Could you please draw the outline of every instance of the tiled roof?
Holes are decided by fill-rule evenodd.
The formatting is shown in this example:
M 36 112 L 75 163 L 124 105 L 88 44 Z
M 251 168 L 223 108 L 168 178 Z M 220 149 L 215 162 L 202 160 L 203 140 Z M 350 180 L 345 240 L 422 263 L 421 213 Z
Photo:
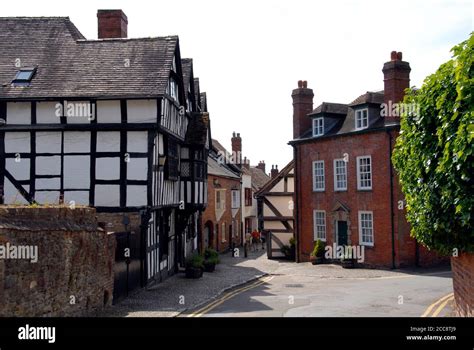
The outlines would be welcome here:
M 382 104 L 384 101 L 384 95 L 383 91 L 381 92 L 367 92 L 364 94 L 360 96 L 350 103 L 349 106 L 353 106 L 370 103 L 377 104 Z
M 272 179 L 259 168 L 255 167 L 250 167 L 250 168 L 252 187 L 257 191 L 264 186 L 267 182 L 271 180 Z
M 219 163 L 218 160 L 211 156 L 209 156 L 208 159 L 208 173 L 209 175 L 220 176 L 229 178 L 240 179 L 240 175 L 237 173 L 230 170 L 229 167 L 224 164 Z
M 85 40 L 68 17 L 14 17 L 10 18 L 0 17 L 0 98 L 12 98 L 85 97 L 105 98 L 116 97 L 153 97 L 161 95 L 165 92 L 172 61 L 178 42 L 178 36 L 132 39 Z M 18 70 L 14 63 L 20 60 L 22 67 L 37 67 L 37 72 L 29 87 L 14 86 L 10 84 Z
M 333 103 L 323 102 L 323 103 L 313 110 L 309 115 L 313 115 L 321 113 L 340 114 L 344 115 L 347 114 L 348 107 L 349 106 L 345 104 Z

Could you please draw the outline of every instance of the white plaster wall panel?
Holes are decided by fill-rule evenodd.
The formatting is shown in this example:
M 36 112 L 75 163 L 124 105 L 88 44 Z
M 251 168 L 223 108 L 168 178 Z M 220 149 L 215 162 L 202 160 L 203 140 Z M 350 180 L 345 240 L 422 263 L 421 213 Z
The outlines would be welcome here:
M 36 153 L 61 153 L 61 148 L 62 136 L 61 132 L 36 132 Z
M 64 196 L 64 201 L 66 205 L 70 206 L 74 204 L 75 205 L 89 205 L 89 192 L 85 191 L 65 191 Z
M 7 124 L 31 124 L 31 102 L 8 102 L 7 105 Z
M 264 224 L 264 228 L 267 230 L 271 230 L 275 229 L 282 230 L 286 230 L 285 226 L 279 221 L 265 221 Z
M 130 158 L 130 160 L 127 164 L 127 179 L 130 180 L 147 180 L 148 159 L 146 158 Z
M 30 159 L 24 158 L 20 158 L 18 163 L 15 159 L 8 158 L 7 160 L 6 158 L 6 168 L 16 180 L 28 180 L 30 177 Z
M 58 178 L 54 178 L 50 179 L 36 179 L 35 181 L 35 185 L 37 190 L 44 190 L 48 189 L 55 190 L 59 190 L 60 188 L 60 179 Z
M 269 191 L 272 192 L 284 192 L 284 180 L 282 179 Z
M 293 212 L 290 208 L 290 206 L 289 202 L 292 201 L 292 198 L 288 196 L 282 196 L 284 197 L 276 196 L 268 196 L 267 198 L 274 207 L 276 207 L 279 212 L 284 216 L 293 216 Z M 270 216 L 270 215 L 274 216 L 276 214 L 267 214 L 267 210 L 264 215 L 266 216 Z M 267 208 L 266 204 L 264 208 Z
M 162 134 L 159 134 L 158 144 L 159 148 L 159 153 L 161 156 L 164 152 L 164 139 Z
M 97 135 L 97 152 L 119 152 L 120 150 L 120 132 L 98 132 Z
M 120 206 L 120 185 L 96 185 L 95 190 L 95 206 L 100 206 L 109 207 Z
M 287 188 L 288 192 L 294 192 L 294 178 L 288 178 L 287 183 Z
M 289 172 L 289 174 L 294 174 L 294 169 L 291 169 Z
M 61 102 L 55 101 L 57 102 L 38 102 L 36 105 L 37 112 L 36 110 L 37 124 L 60 124 L 60 118 L 57 114 L 59 110 L 57 104 Z
M 28 204 L 28 203 L 8 179 L 5 179 L 4 188 L 4 198 L 5 204 Z M 23 188 L 27 191 L 29 191 L 29 186 L 23 186 Z
M 98 158 L 96 161 L 96 179 L 101 180 L 120 180 L 120 158 L 116 157 L 117 158 Z
M 127 135 L 127 152 L 131 152 L 146 153 L 148 150 L 148 133 L 146 132 L 128 132 Z
M 58 191 L 37 191 L 39 192 L 35 192 L 35 200 L 39 203 L 44 205 L 47 204 L 58 204 L 59 202 L 60 192 Z
M 64 189 L 86 189 L 90 188 L 90 156 L 64 156 Z
M 143 206 L 147 205 L 147 187 L 145 186 L 127 186 L 127 206 Z
M 65 115 L 67 124 L 90 124 L 91 119 L 95 118 L 95 111 L 93 105 L 88 101 L 68 101 L 65 105 L 64 117 Z
M 29 153 L 31 149 L 30 146 L 30 133 L 24 132 L 9 132 L 5 134 L 5 153 Z
M 127 100 L 127 119 L 128 123 L 157 123 L 157 104 L 156 100 Z
M 114 101 L 97 101 L 96 106 L 97 104 L 97 115 L 96 113 L 98 123 L 121 123 L 121 112 L 120 101 L 112 100 Z
M 64 132 L 64 153 L 89 153 L 90 151 L 91 134 L 88 132 Z
M 61 157 L 59 156 L 52 156 L 48 157 L 37 157 L 36 160 L 36 175 L 60 175 L 61 173 Z

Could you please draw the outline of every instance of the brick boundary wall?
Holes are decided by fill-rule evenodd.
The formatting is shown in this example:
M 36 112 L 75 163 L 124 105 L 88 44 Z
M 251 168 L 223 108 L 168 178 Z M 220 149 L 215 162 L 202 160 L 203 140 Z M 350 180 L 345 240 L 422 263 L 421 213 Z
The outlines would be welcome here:
M 457 315 L 463 317 L 474 317 L 474 254 L 468 254 L 464 253 L 456 257 L 451 257 L 451 263 L 453 274 L 453 285 L 455 301 L 455 306 Z
M 95 209 L 82 207 L 74 209 L 66 207 L 27 207 L 11 206 L 9 207 L 0 207 L 0 245 L 4 247 L 10 246 L 36 246 L 38 250 L 38 259 L 36 263 L 23 259 L 0 258 L 0 316 L 35 317 L 91 316 L 111 305 L 112 301 L 114 280 L 115 242 L 114 236 L 98 228 Z

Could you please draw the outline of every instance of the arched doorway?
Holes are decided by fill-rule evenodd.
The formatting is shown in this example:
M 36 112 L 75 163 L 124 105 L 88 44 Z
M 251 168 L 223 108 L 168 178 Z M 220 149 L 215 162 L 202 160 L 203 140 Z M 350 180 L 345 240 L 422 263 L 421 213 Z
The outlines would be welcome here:
M 209 248 L 214 248 L 214 234 L 213 229 L 214 231 L 214 225 L 211 221 L 207 221 L 204 226 L 203 235 L 203 247 L 204 249 Z

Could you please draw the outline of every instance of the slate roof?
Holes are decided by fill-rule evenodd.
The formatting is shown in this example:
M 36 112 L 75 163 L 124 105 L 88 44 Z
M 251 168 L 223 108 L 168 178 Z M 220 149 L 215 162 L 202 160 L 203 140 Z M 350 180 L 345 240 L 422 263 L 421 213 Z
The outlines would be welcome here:
M 340 135 L 359 132 L 361 133 L 388 127 L 398 126 L 400 122 L 387 119 L 373 113 L 384 101 L 384 91 L 371 92 L 369 91 L 358 97 L 349 104 L 341 104 L 324 102 L 307 115 L 308 118 L 313 118 L 319 115 L 323 115 L 332 119 L 333 123 L 326 123 L 325 128 L 328 127 L 323 136 L 313 137 L 311 128 L 306 131 L 297 139 L 290 141 L 290 144 L 300 141 L 307 140 L 313 140 Z M 369 114 L 369 125 L 366 129 L 356 130 L 355 125 L 355 111 L 359 106 L 370 105 L 372 110 Z
M 182 67 L 182 71 L 184 84 L 184 88 L 186 92 L 186 94 L 189 89 L 191 76 L 193 75 L 193 60 L 189 58 L 183 58 L 181 59 Z M 194 80 L 193 83 L 194 85 Z
M 210 156 L 208 158 L 208 174 L 210 175 L 219 176 L 236 179 L 240 179 L 240 175 L 232 171 L 226 166 L 224 165 L 219 163 L 214 157 Z
M 252 186 L 256 191 L 260 190 L 267 182 L 271 180 L 272 179 L 259 168 L 255 167 L 250 167 L 251 178 Z
M 68 17 L 0 17 L 0 99 L 52 98 L 56 97 L 73 98 L 104 98 L 133 97 L 150 98 L 162 95 L 165 91 L 173 58 L 179 41 L 177 36 L 134 39 L 116 39 L 86 40 Z M 18 69 L 14 64 L 16 59 L 20 59 L 22 67 L 37 67 L 37 72 L 29 87 L 12 86 L 11 83 Z M 128 68 L 125 60 L 130 60 Z
M 322 113 L 338 114 L 342 114 L 343 115 L 347 114 L 348 106 L 347 104 L 332 103 L 324 102 L 323 103 L 314 109 L 310 114 L 311 115 Z

